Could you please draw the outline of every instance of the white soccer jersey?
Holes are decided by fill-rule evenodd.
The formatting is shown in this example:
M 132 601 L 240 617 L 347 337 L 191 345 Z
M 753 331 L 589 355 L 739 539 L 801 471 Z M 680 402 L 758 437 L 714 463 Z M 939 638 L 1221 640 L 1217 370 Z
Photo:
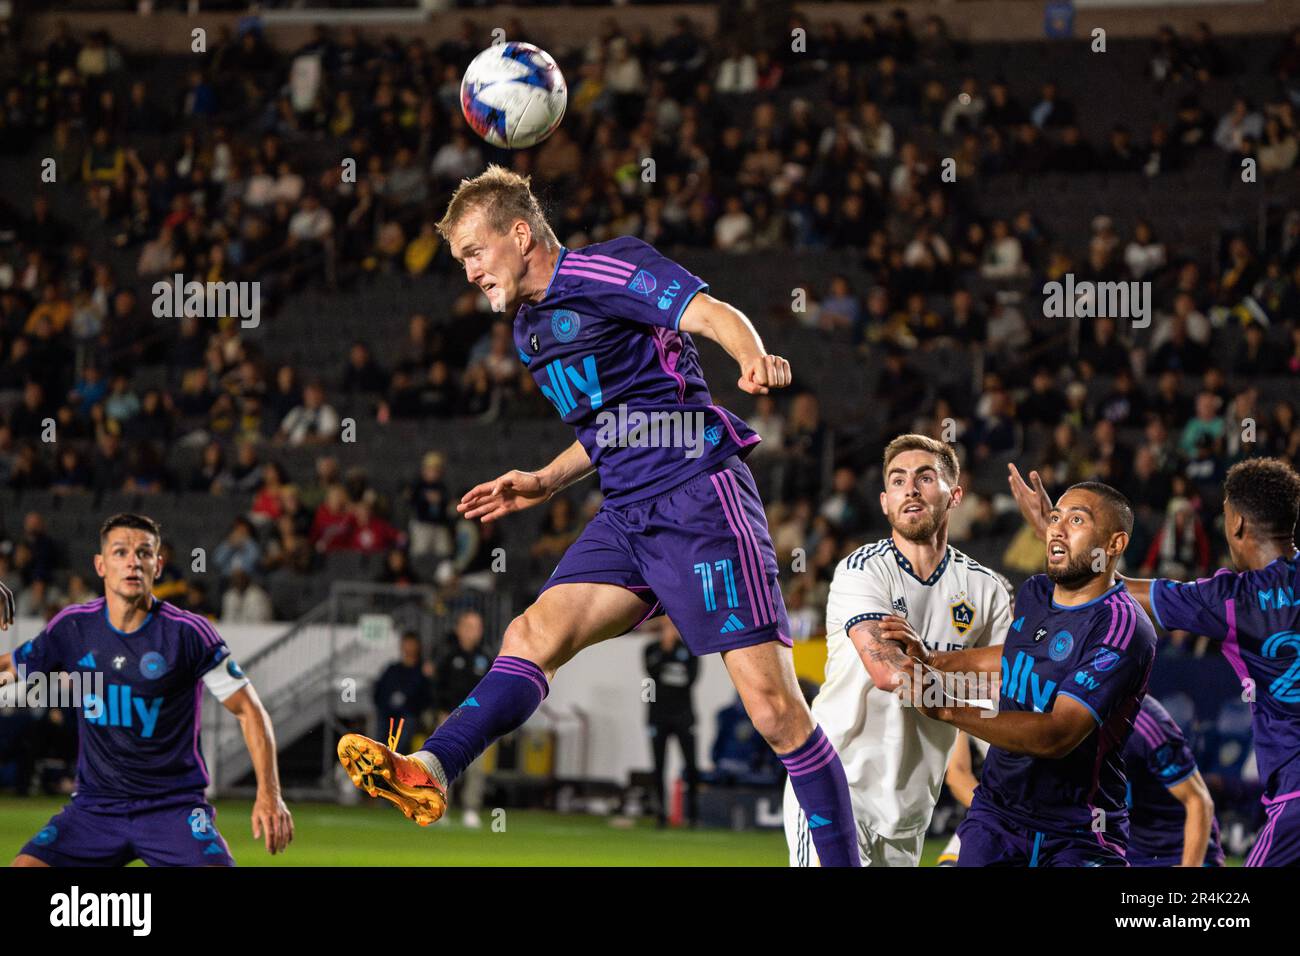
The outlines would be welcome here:
M 856 818 L 874 833 L 887 838 L 908 837 L 926 830 L 940 790 L 957 731 L 951 725 L 921 716 L 889 692 L 876 689 L 846 631 L 859 622 L 895 614 L 905 617 L 930 649 L 944 651 L 1002 643 L 1011 624 L 1010 597 L 995 575 L 952 546 L 928 580 L 919 580 L 890 537 L 856 550 L 838 564 L 830 589 L 826 617 L 828 655 L 824 682 L 811 708 L 815 719 L 837 750 L 848 778 Z

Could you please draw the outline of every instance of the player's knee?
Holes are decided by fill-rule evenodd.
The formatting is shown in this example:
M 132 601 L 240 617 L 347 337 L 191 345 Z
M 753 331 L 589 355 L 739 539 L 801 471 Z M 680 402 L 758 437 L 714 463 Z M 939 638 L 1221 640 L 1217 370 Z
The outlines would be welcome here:
M 781 753 L 796 749 L 805 739 L 812 728 L 805 703 L 786 694 L 764 694 L 749 707 L 750 717 L 757 731 L 776 752 Z
M 11 867 L 41 867 L 48 868 L 49 865 L 43 861 L 29 855 L 19 854 L 10 864 Z
M 548 673 L 558 667 L 562 643 L 551 629 L 539 620 L 539 616 L 526 611 L 511 621 L 504 634 L 501 652 L 504 656 L 520 657 L 534 662 Z

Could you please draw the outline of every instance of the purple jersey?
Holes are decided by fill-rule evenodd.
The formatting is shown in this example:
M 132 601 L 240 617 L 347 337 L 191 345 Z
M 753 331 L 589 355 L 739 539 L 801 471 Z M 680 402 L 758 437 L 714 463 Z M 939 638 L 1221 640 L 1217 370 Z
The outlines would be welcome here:
M 1058 696 L 1071 697 L 1089 710 L 1099 726 L 1069 754 L 1059 759 L 1038 758 L 990 746 L 978 790 L 994 808 L 1031 830 L 1057 833 L 1094 829 L 1104 811 L 1102 842 L 1121 842 L 1108 839 L 1126 829 L 1126 785 L 1122 752 L 1146 689 L 1155 652 L 1155 632 L 1148 618 L 1121 582 L 1085 605 L 1062 607 L 1052 600 L 1053 585 L 1044 574 L 1032 576 L 1020 589 L 1014 606 L 1019 615 L 1007 633 L 1001 661 L 1000 711 L 1051 712 Z
M 512 326 L 519 357 L 562 418 L 572 426 L 598 472 L 602 491 L 611 505 L 645 499 L 680 484 L 696 474 L 720 467 L 733 454 L 743 459 L 760 439 L 741 419 L 714 403 L 703 376 L 699 356 L 690 335 L 677 330 L 690 299 L 708 285 L 637 238 L 623 237 L 573 251 L 562 247 L 553 275 L 540 303 L 521 305 Z
M 87 691 L 78 710 L 79 748 L 76 797 L 79 801 L 94 803 L 202 792 L 210 780 L 199 749 L 201 677 L 224 661 L 238 673 L 228 648 L 208 620 L 157 599 L 142 625 L 130 633 L 120 631 L 109 622 L 104 597 L 69 607 L 54 616 L 40 634 L 14 651 L 13 663 L 29 673 L 82 672 L 84 688 L 91 687 L 94 673 L 103 674 L 103 700 Z
M 1223 653 L 1247 691 L 1251 702 L 1254 743 L 1260 779 L 1265 783 L 1265 797 L 1273 799 L 1300 791 L 1300 601 L 1297 597 L 1300 584 L 1296 555 L 1277 559 L 1261 570 L 1236 573 L 1224 569 L 1209 577 L 1185 584 L 1159 578 L 1151 584 L 1151 605 L 1158 621 L 1163 628 L 1190 631 L 1222 642 Z
M 1186 812 L 1183 804 L 1170 793 L 1169 789 L 1185 780 L 1197 771 L 1196 762 L 1181 730 L 1159 701 L 1148 695 L 1143 698 L 1134 729 L 1123 751 L 1126 774 L 1128 778 L 1130 823 L 1129 858 L 1135 865 L 1149 860 L 1155 865 L 1176 865 L 1182 858 Z M 1205 860 L 1207 865 L 1222 865 L 1224 856 L 1221 846 L 1218 820 L 1213 819 Z

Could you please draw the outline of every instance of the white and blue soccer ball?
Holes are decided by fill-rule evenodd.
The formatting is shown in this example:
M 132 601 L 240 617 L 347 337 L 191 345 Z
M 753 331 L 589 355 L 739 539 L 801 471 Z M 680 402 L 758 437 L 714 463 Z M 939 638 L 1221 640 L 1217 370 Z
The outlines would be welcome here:
M 540 48 L 526 42 L 505 42 L 492 46 L 478 54 L 467 67 L 461 85 L 461 101 L 462 111 L 469 126 L 488 143 L 501 148 L 523 149 L 540 143 L 553 133 L 563 118 L 567 103 L 567 87 L 561 71 L 553 58 Z

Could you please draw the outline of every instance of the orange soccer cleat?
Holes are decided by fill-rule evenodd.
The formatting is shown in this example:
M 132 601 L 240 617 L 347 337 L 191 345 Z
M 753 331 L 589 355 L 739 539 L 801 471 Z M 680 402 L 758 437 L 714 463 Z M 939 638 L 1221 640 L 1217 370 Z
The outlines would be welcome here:
M 372 797 L 381 797 L 393 803 L 409 818 L 421 826 L 427 826 L 437 821 L 444 813 L 447 805 L 446 790 L 429 774 L 421 763 L 395 751 L 405 722 L 399 724 L 394 735 L 391 719 L 387 745 L 358 734 L 347 734 L 340 739 L 337 750 L 340 761 L 352 782 Z

